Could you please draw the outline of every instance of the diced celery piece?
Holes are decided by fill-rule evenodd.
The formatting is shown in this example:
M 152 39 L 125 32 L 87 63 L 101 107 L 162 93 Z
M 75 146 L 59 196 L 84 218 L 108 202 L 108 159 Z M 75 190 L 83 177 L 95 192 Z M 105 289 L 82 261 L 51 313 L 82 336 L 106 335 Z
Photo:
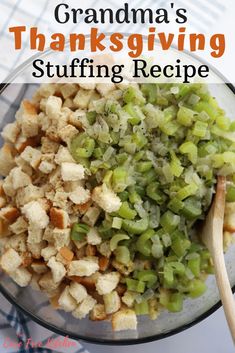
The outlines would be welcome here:
M 193 109 L 198 112 L 200 113 L 200 112 L 204 111 L 209 115 L 213 122 L 213 120 L 215 120 L 218 113 L 216 109 L 209 103 L 204 101 L 201 101 L 194 105 Z
M 184 256 L 186 252 L 190 247 L 191 243 L 188 239 L 177 237 L 174 239 L 173 239 L 171 247 L 175 254 L 179 257 L 180 257 Z
M 201 265 L 200 261 L 200 257 L 199 256 L 193 259 L 189 259 L 188 262 L 188 268 L 191 270 L 195 277 L 199 277 L 200 273 L 200 265 Z
M 140 303 L 135 303 L 135 307 L 134 307 L 136 315 L 147 315 L 149 312 L 149 308 L 148 301 L 143 301 Z
M 209 125 L 205 122 L 200 121 L 196 121 L 196 122 L 192 131 L 193 135 L 198 137 L 201 138 L 205 137 L 206 135 L 207 130 L 208 126 Z
M 118 195 L 122 202 L 127 201 L 129 197 L 129 193 L 126 191 L 122 191 L 124 192 L 118 193 Z
M 137 279 L 144 282 L 147 282 L 147 287 L 149 288 L 156 284 L 157 280 L 157 275 L 155 271 L 151 270 L 141 270 L 143 271 L 139 271 L 137 275 Z
M 90 125 L 93 125 L 95 123 L 97 115 L 97 112 L 95 111 L 90 111 L 86 113 L 87 120 L 88 120 Z
M 150 240 L 151 238 L 154 234 L 154 230 L 150 229 L 148 230 L 142 234 L 141 234 L 137 240 L 136 245 L 136 249 L 141 253 L 146 256 L 150 256 L 151 252 L 151 242 Z
M 137 214 L 135 210 L 131 209 L 127 201 L 124 201 L 121 206 L 118 212 L 119 216 L 126 219 L 133 220 L 136 216 Z
M 166 306 L 168 310 L 168 311 L 173 312 L 180 312 L 182 310 L 183 304 L 183 298 L 182 294 L 178 293 L 174 293 L 170 295 L 170 299 Z
M 170 233 L 175 229 L 176 229 L 179 224 L 180 220 L 180 217 L 172 212 L 168 210 L 161 216 L 160 221 L 161 226 L 163 227 L 166 232 Z
M 110 250 L 113 251 L 117 248 L 119 242 L 123 240 L 127 240 L 131 238 L 126 234 L 122 233 L 117 233 L 119 234 L 115 234 L 110 241 Z
M 115 257 L 116 255 L 116 260 L 120 263 L 126 265 L 128 265 L 130 261 L 130 253 L 129 249 L 125 246 L 118 246 L 114 251 Z
M 114 217 L 113 219 L 112 228 L 117 229 L 121 229 L 122 225 L 122 219 L 118 217 Z
M 78 224 L 74 224 L 71 231 L 71 239 L 75 241 L 80 241 L 84 240 L 86 235 L 89 231 L 89 229 L 90 229 L 88 225 L 84 224 L 76 223 Z
M 231 120 L 228 118 L 222 115 L 221 115 L 216 118 L 216 123 L 219 128 L 225 131 L 228 131 L 230 128 Z
M 72 138 L 70 146 L 70 151 L 73 157 L 76 161 L 80 158 L 90 158 L 93 153 L 95 146 L 95 140 L 91 138 L 85 133 L 81 133 Z
M 177 192 L 176 197 L 180 200 L 182 201 L 183 200 L 192 195 L 195 195 L 198 189 L 198 186 L 194 183 L 192 183 L 184 187 L 180 190 Z
M 138 163 L 136 168 L 138 172 L 143 173 L 149 171 L 152 167 L 152 162 L 150 161 L 143 161 L 145 162 L 140 162 Z
M 200 296 L 205 292 L 207 288 L 205 283 L 202 281 L 198 279 L 195 279 L 191 280 L 188 287 L 189 295 L 192 298 L 196 298 Z
M 194 111 L 185 107 L 181 106 L 179 110 L 177 115 L 177 119 L 178 123 L 184 126 L 188 127 L 192 125 L 195 113 Z
M 181 165 L 181 164 L 180 160 L 176 157 L 175 153 L 172 150 L 171 155 L 171 161 L 170 166 L 172 174 L 177 177 L 181 177 L 180 176 L 182 173 L 184 169 Z
M 227 189 L 226 197 L 226 201 L 229 202 L 235 202 L 235 186 L 229 186 Z
M 124 91 L 123 98 L 126 103 L 129 103 L 134 102 L 136 104 L 143 105 L 145 102 L 146 101 L 141 91 L 136 87 L 130 86 Z
M 158 189 L 158 185 L 160 185 L 156 182 L 152 182 L 154 183 L 151 183 L 147 186 L 146 191 L 147 196 L 154 200 L 155 201 L 159 204 L 161 204 L 163 203 L 165 199 L 165 195 L 160 191 Z
M 149 219 L 142 219 L 135 221 L 130 220 L 126 220 L 124 219 L 122 223 L 122 228 L 128 232 L 132 234 L 141 234 L 147 230 L 149 221 L 147 220 Z
M 179 151 L 183 154 L 187 154 L 190 161 L 194 164 L 197 162 L 197 155 L 198 153 L 197 146 L 192 142 L 189 141 L 184 143 L 179 147 Z
M 126 282 L 128 290 L 133 291 L 135 291 L 139 293 L 144 293 L 145 287 L 145 282 L 140 281 L 129 278 L 126 278 Z
M 127 186 L 127 173 L 126 169 L 121 167 L 117 167 L 117 168 L 113 170 L 112 180 L 113 190 L 116 192 L 120 192 L 124 191 Z
M 138 204 L 142 203 L 142 200 L 140 196 L 136 190 L 137 189 L 132 189 L 131 191 L 130 189 L 129 196 L 129 201 L 133 204 Z
M 181 214 L 183 214 L 186 219 L 192 220 L 198 217 L 202 214 L 202 210 L 201 203 L 200 201 L 192 197 L 190 199 L 190 197 L 184 201 L 184 206 L 182 210 L 181 209 Z
M 164 133 L 169 136 L 173 136 L 176 133 L 180 126 L 177 122 L 171 121 L 170 121 L 166 123 L 161 125 L 160 128 L 162 131 Z
M 184 208 L 184 202 L 183 202 L 180 200 L 176 198 L 174 198 L 168 203 L 168 207 L 172 212 L 177 213 Z

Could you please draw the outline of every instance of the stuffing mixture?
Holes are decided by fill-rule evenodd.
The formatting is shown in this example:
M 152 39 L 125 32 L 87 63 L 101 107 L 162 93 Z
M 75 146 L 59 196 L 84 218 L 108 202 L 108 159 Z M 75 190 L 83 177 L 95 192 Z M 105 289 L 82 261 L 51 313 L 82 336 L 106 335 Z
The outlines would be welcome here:
M 195 224 L 203 220 L 212 200 L 218 174 L 227 176 L 228 184 L 224 239 L 227 247 L 231 241 L 231 234 L 235 229 L 235 189 L 234 185 L 235 153 L 235 126 L 225 115 L 204 85 L 134 84 L 49 84 L 40 86 L 31 101 L 23 100 L 14 122 L 5 126 L 2 132 L 4 143 L 0 151 L 0 173 L 3 177 L 0 186 L 0 266 L 20 287 L 29 286 L 46 294 L 54 308 L 68 312 L 78 319 L 83 319 L 88 315 L 94 321 L 111 320 L 113 330 L 137 329 L 137 315 L 147 315 L 155 320 L 162 310 L 176 312 L 181 311 L 185 297 L 196 298 L 206 291 L 205 278 L 214 271 L 210 255 L 195 233 Z

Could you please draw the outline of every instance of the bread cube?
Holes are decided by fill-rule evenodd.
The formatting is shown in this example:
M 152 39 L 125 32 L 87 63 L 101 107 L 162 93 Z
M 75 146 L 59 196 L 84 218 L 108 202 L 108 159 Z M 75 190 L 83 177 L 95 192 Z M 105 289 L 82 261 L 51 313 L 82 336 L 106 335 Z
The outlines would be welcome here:
M 120 297 L 116 291 L 114 291 L 104 295 L 103 298 L 104 300 L 105 310 L 107 314 L 111 314 L 116 312 L 120 309 L 121 305 Z
M 3 270 L 8 273 L 11 273 L 15 271 L 19 268 L 22 263 L 22 259 L 18 253 L 13 249 L 8 249 L 2 256 L 0 260 L 0 264 Z
M 112 319 L 112 327 L 114 331 L 131 330 L 136 330 L 137 326 L 137 317 L 134 311 L 130 309 L 123 309 L 117 312 L 118 313 L 113 314 Z
M 76 318 L 81 319 L 85 318 L 94 307 L 96 303 L 96 301 L 92 296 L 88 295 L 82 302 L 82 303 L 78 305 L 78 306 L 72 313 L 72 315 Z
M 35 201 L 32 201 L 28 203 L 22 208 L 22 213 L 25 214 L 26 217 L 32 225 L 36 226 L 40 229 L 45 229 L 49 223 L 49 218 L 46 213 L 44 209 L 42 207 L 39 202 Z
M 72 297 L 69 291 L 69 286 L 66 286 L 66 287 L 62 293 L 58 301 L 60 308 L 67 312 L 72 312 L 77 306 L 76 300 Z
M 12 272 L 9 274 L 12 279 L 21 287 L 25 287 L 29 285 L 30 281 L 31 281 L 32 275 L 26 268 L 20 267 L 21 268 L 17 268 L 14 272 Z
M 117 272 L 112 272 L 102 275 L 100 275 L 97 281 L 96 286 L 97 291 L 100 295 L 104 295 L 112 292 L 117 286 L 119 282 L 120 278 L 120 274 Z
M 82 302 L 87 296 L 88 295 L 87 292 L 86 288 L 82 285 L 76 282 L 71 282 L 70 286 L 69 287 L 69 292 L 76 301 L 78 304 Z
M 83 166 L 75 163 L 71 163 L 65 162 L 61 164 L 61 174 L 63 181 L 75 181 L 84 179 L 85 175 L 85 170 Z
M 98 259 L 94 257 L 84 257 L 83 259 L 79 260 L 72 261 L 69 265 L 68 270 L 68 275 L 71 276 L 89 276 L 99 270 Z

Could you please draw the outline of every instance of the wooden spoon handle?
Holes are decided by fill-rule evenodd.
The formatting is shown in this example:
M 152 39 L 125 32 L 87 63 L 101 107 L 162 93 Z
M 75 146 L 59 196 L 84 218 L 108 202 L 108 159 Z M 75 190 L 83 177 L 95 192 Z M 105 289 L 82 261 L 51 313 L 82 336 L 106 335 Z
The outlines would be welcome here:
M 220 251 L 217 250 L 216 255 L 217 256 L 213 256 L 214 265 L 218 288 L 220 293 L 220 295 L 227 321 L 233 339 L 234 345 L 235 343 L 235 302 L 228 277 L 228 276 L 225 264 L 224 255 L 222 250 Z

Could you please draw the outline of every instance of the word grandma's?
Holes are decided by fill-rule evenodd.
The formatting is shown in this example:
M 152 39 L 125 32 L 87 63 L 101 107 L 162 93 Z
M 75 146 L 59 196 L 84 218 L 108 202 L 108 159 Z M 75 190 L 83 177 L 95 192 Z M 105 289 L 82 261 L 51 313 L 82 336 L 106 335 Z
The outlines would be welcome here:
M 63 78 L 86 79 L 92 78 L 99 79 L 109 79 L 113 83 L 119 83 L 123 82 L 124 78 L 123 72 L 125 68 L 124 64 L 109 65 L 103 64 L 95 64 L 93 59 L 83 58 L 84 59 L 73 58 L 69 65 L 63 65 L 53 64 L 49 61 L 45 62 L 41 59 L 35 59 L 32 66 L 36 70 L 32 72 L 33 78 L 41 78 L 45 76 L 49 78 Z M 202 65 L 198 67 L 191 65 L 182 65 L 180 59 L 177 59 L 174 65 L 167 65 L 163 66 L 157 65 L 151 65 L 142 59 L 133 59 L 133 64 L 131 70 L 131 75 L 133 79 L 160 78 L 168 78 L 181 79 L 183 83 L 188 83 L 195 77 L 206 78 L 209 74 L 209 67 L 206 65 Z
M 170 17 L 170 9 L 175 15 L 175 22 L 180 24 L 187 22 L 187 10 L 183 8 L 175 8 L 175 4 L 173 3 L 168 4 L 168 8 L 159 8 L 155 9 L 149 8 L 131 8 L 128 3 L 124 3 L 123 6 L 115 10 L 111 8 L 99 8 L 101 9 L 89 8 L 85 9 L 81 8 L 71 8 L 67 3 L 61 3 L 56 6 L 54 13 L 55 18 L 58 23 L 63 24 L 70 22 L 76 24 L 82 21 L 87 24 L 96 23 L 94 24 L 103 23 L 101 24 L 108 23 L 112 24 L 115 23 L 121 24 L 126 23 L 134 23 L 132 24 L 140 23 L 144 24 L 149 23 L 151 24 L 156 23 L 160 24 L 165 23 L 167 24 L 171 22 Z
M 214 58 L 219 58 L 223 56 L 225 51 L 225 36 L 222 34 L 213 34 L 209 37 L 201 33 L 187 33 L 187 27 L 179 27 L 178 32 L 172 33 L 162 32 L 158 32 L 156 27 L 149 27 L 146 36 L 136 33 L 125 35 L 119 32 L 108 34 L 100 32 L 98 28 L 90 28 L 89 36 L 82 33 L 71 33 L 67 36 L 62 33 L 55 33 L 50 36 L 47 36 L 39 31 L 37 27 L 32 27 L 28 29 L 24 26 L 10 27 L 8 31 L 14 35 L 15 50 L 21 50 L 24 42 L 28 40 L 30 50 L 44 51 L 48 46 L 52 51 L 63 52 L 68 49 L 71 52 L 88 51 L 92 53 L 97 52 L 104 52 L 106 49 L 114 53 L 120 52 L 126 50 L 129 57 L 133 58 L 137 58 L 143 55 L 145 51 L 150 52 L 166 51 L 174 47 L 179 51 L 184 51 L 187 47 L 192 52 L 196 52 L 206 50 L 210 50 L 210 56 Z

